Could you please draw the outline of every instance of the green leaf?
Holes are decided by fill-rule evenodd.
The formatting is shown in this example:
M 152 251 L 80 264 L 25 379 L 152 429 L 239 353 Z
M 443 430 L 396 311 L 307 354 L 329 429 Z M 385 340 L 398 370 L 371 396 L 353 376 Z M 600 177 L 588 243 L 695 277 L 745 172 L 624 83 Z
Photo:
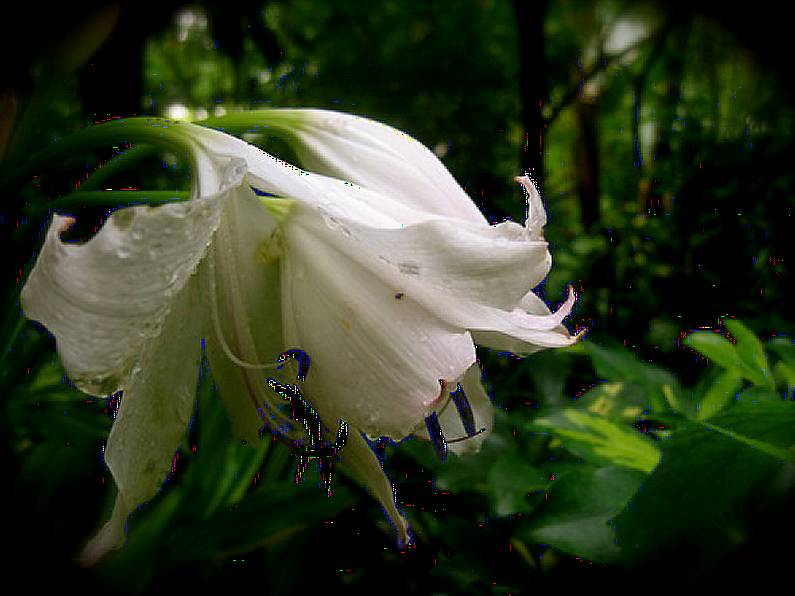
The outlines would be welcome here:
M 775 353 L 781 359 L 773 366 L 774 377 L 777 382 L 790 386 L 790 392 L 795 385 L 795 342 L 789 338 L 783 337 L 777 337 L 770 340 L 767 345 L 768 349 Z
M 780 361 L 775 364 L 773 372 L 775 380 L 778 382 L 789 385 L 791 387 L 795 386 L 795 369 L 791 366 L 783 361 Z
M 769 376 L 754 363 L 758 355 L 754 356 L 756 349 L 751 341 L 740 330 L 744 347 L 742 352 L 745 356 L 741 355 L 740 348 L 723 336 L 715 332 L 702 330 L 693 332 L 682 342 L 687 346 L 703 355 L 716 364 L 727 370 L 732 371 L 757 385 L 770 385 Z M 737 325 L 732 327 L 740 329 Z M 757 342 L 756 337 L 752 338 Z
M 582 344 L 591 358 L 594 367 L 598 375 L 608 381 L 628 383 L 634 383 L 640 386 L 646 391 L 647 401 L 655 412 L 661 412 L 666 409 L 665 405 L 666 401 L 677 403 L 680 390 L 678 382 L 675 376 L 666 370 L 643 361 L 622 345 L 602 346 L 586 341 Z
M 330 519 L 352 506 L 358 499 L 345 486 L 337 485 L 332 497 L 328 497 L 326 491 L 309 483 L 307 478 L 297 487 L 292 482 L 260 487 L 231 508 L 219 511 L 202 522 L 176 527 L 167 539 L 165 556 L 172 563 L 190 560 L 214 558 L 225 558 L 264 546 L 281 542 L 294 534 L 322 521 Z
M 615 531 L 608 521 L 622 510 L 631 496 L 636 492 L 645 475 L 636 471 L 615 467 L 596 468 L 581 466 L 562 475 L 553 483 L 547 502 L 521 532 L 528 541 L 546 544 L 569 554 L 599 562 L 616 562 L 620 557 L 620 550 L 616 543 Z
M 632 500 L 628 508 L 614 519 L 620 546 L 629 560 L 638 560 L 684 539 L 704 543 L 714 539 L 714 530 L 719 528 L 725 515 L 735 510 L 738 505 L 768 484 L 786 461 L 792 461 L 792 447 L 795 442 L 795 405 L 778 399 L 767 401 L 741 401 L 724 414 L 704 423 L 695 423 L 679 429 L 664 445 L 661 462 Z M 704 547 L 718 549 L 719 544 L 711 542 Z
M 743 368 L 743 364 L 732 343 L 723 336 L 718 333 L 712 331 L 700 330 L 690 334 L 682 341 L 685 345 L 698 352 L 714 363 L 728 370 L 739 370 Z
M 542 471 L 529 464 L 520 456 L 512 454 L 497 460 L 489 471 L 488 480 L 492 508 L 496 514 L 502 516 L 525 512 L 530 512 L 532 508 L 526 497 L 528 493 L 545 489 L 550 482 Z
M 532 424 L 533 429 L 549 432 L 558 437 L 566 448 L 587 461 L 603 465 L 614 465 L 649 473 L 658 464 L 660 456 L 659 449 L 645 437 L 635 430 L 615 423 L 601 416 L 584 412 L 574 408 L 569 408 L 546 417 L 536 419 Z
M 786 337 L 775 337 L 768 342 L 767 347 L 772 351 L 784 362 L 791 368 L 795 369 L 795 341 L 792 340 Z
M 711 417 L 722 411 L 736 396 L 743 383 L 742 377 L 732 370 L 725 370 L 720 373 L 698 402 L 696 416 L 697 420 L 703 420 Z
M 752 374 L 757 378 L 761 372 L 761 380 L 764 382 L 758 383 L 753 379 L 756 384 L 763 384 L 772 385 L 772 374 L 769 367 L 763 344 L 761 342 L 754 333 L 739 321 L 735 319 L 725 319 L 723 323 L 726 328 L 736 340 L 736 351 L 747 368 L 753 372 Z
M 599 415 L 614 421 L 624 422 L 636 420 L 648 407 L 647 392 L 637 384 L 628 384 L 617 382 L 604 382 L 596 385 L 584 393 L 575 403 L 574 407 L 584 409 L 591 413 Z

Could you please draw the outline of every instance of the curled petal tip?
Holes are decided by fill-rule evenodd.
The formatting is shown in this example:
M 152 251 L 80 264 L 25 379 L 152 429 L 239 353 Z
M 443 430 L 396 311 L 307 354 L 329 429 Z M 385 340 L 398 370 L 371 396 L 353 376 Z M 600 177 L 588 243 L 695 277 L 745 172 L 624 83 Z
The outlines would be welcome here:
M 524 175 L 520 176 L 515 176 L 514 181 L 522 185 L 525 190 L 531 195 L 537 192 L 536 186 L 532 180 L 528 175 Z

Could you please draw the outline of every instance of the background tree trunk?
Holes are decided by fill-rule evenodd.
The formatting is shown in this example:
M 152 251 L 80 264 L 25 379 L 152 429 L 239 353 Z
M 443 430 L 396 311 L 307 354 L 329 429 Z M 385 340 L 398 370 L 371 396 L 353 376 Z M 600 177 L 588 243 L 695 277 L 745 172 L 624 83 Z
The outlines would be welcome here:
M 541 188 L 544 179 L 543 146 L 545 127 L 542 111 L 547 95 L 546 62 L 544 50 L 544 20 L 548 6 L 548 1 L 529 2 L 525 0 L 513 0 L 512 5 L 518 30 L 519 70 L 520 121 L 524 137 L 520 155 L 520 165 L 523 173 L 528 173 Z

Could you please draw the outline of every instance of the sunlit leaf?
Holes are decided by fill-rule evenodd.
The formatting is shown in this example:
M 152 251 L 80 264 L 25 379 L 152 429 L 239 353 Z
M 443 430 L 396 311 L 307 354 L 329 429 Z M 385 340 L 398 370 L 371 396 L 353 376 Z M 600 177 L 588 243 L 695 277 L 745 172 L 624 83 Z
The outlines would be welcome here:
M 627 383 L 634 383 L 642 387 L 646 392 L 648 402 L 655 412 L 665 411 L 666 392 L 677 397 L 680 392 L 679 385 L 675 376 L 669 372 L 657 366 L 644 362 L 625 347 L 617 345 L 605 346 L 596 344 L 592 342 L 583 342 L 583 346 L 591 358 L 598 375 L 606 380 Z
M 724 319 L 724 325 L 736 341 L 736 350 L 740 358 L 749 370 L 753 370 L 754 377 L 760 372 L 765 381 L 761 384 L 766 384 L 770 385 L 772 381 L 772 374 L 769 367 L 763 344 L 751 330 L 736 319 Z
M 635 430 L 627 426 L 622 426 L 600 416 L 570 408 L 545 417 L 535 419 L 532 425 L 534 429 L 548 432 L 560 438 L 565 447 L 587 461 L 604 465 L 613 465 L 645 472 L 652 471 L 659 461 L 660 455 L 659 450 L 652 442 Z
M 723 410 L 733 399 L 737 394 L 743 383 L 742 377 L 731 370 L 725 370 L 720 373 L 699 400 L 697 406 L 696 419 L 703 420 L 709 418 Z
M 759 368 L 749 365 L 740 355 L 738 348 L 730 341 L 721 335 L 715 332 L 700 330 L 692 333 L 686 337 L 683 343 L 704 356 L 714 363 L 729 371 L 733 371 L 755 384 L 768 385 L 768 381 L 764 374 Z

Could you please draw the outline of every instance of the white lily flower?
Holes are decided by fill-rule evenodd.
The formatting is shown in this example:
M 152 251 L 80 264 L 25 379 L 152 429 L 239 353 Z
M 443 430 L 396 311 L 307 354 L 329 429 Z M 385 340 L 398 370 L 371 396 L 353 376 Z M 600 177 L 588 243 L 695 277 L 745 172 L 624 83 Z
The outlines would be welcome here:
M 575 342 L 561 323 L 572 307 L 574 295 L 554 314 L 531 290 L 547 275 L 552 262 L 542 232 L 546 214 L 530 179 L 518 178 L 528 193 L 528 219 L 524 226 L 509 221 L 491 227 L 437 158 L 413 138 L 376 122 L 343 114 L 313 110 L 274 110 L 261 113 L 266 124 L 292 132 L 297 151 L 316 172 L 302 171 L 224 133 L 184 123 L 177 125 L 192 149 L 196 175 L 190 200 L 157 207 L 138 206 L 117 210 L 93 238 L 82 245 L 64 243 L 60 237 L 70 218 L 55 215 L 22 296 L 23 311 L 53 332 L 65 370 L 80 389 L 99 397 L 123 390 L 123 398 L 105 450 L 105 460 L 120 490 L 112 518 L 83 553 L 88 562 L 123 543 L 126 515 L 159 492 L 193 411 L 202 342 L 236 435 L 253 444 L 260 438 L 263 408 L 270 413 L 269 428 L 290 434 L 279 410 L 280 398 L 266 385 L 275 359 L 288 348 L 299 348 L 311 356 L 311 371 L 300 392 L 327 425 L 343 419 L 352 429 L 339 459 L 383 505 L 404 544 L 409 539 L 406 521 L 398 512 L 392 487 L 363 436 L 401 438 L 414 433 L 427 436 L 426 419 L 434 441 L 452 439 L 451 450 L 474 451 L 492 426 L 491 402 L 481 384 L 474 344 L 522 354 Z M 460 385 L 466 397 L 450 395 Z

